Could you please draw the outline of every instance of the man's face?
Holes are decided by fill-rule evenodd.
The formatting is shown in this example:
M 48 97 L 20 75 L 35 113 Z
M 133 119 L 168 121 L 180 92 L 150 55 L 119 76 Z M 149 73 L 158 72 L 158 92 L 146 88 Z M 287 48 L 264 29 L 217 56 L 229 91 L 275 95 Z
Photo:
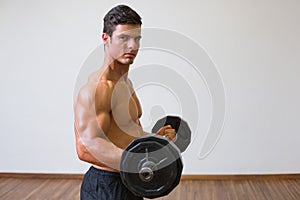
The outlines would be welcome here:
M 106 53 L 108 53 L 110 57 L 119 62 L 122 64 L 132 64 L 138 52 L 140 45 L 141 33 L 141 29 L 140 25 L 117 25 L 115 30 L 112 35 L 112 37 L 109 37 L 105 32 L 102 36 L 106 49 Z

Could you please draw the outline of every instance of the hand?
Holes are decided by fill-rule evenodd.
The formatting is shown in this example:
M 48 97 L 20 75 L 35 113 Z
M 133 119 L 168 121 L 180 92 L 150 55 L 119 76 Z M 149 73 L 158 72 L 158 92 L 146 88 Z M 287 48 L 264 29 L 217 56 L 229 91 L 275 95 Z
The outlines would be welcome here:
M 166 125 L 168 126 L 164 126 L 158 130 L 156 134 L 160 135 L 161 136 L 166 137 L 172 141 L 174 141 L 176 134 L 175 128 L 174 130 L 171 125 Z

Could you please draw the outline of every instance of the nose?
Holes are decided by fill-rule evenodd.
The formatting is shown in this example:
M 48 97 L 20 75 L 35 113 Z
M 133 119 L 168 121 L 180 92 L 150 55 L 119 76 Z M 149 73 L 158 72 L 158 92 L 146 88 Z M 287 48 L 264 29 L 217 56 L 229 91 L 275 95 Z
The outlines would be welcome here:
M 139 44 L 140 46 L 139 42 L 140 41 L 138 41 L 133 38 L 132 38 L 129 40 L 128 41 L 127 45 L 128 49 L 133 50 L 138 50 L 139 48 Z

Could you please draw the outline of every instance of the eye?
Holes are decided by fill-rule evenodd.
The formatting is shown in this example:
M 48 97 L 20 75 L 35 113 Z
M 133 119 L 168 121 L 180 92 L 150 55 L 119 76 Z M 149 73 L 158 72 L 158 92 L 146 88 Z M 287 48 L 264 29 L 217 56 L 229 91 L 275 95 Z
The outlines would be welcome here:
M 137 38 L 136 36 L 135 41 L 139 42 L 140 41 L 142 37 L 140 36 L 138 37 Z
M 118 38 L 121 39 L 123 41 L 127 41 L 128 40 L 128 36 L 124 35 L 122 35 Z

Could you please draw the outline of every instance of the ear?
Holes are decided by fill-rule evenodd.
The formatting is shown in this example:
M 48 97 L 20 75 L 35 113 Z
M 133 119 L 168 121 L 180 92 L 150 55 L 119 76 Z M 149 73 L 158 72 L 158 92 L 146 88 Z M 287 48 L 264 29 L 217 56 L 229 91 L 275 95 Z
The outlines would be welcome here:
M 104 44 L 105 45 L 109 43 L 109 39 L 110 37 L 107 33 L 103 33 L 102 35 L 102 39 Z

